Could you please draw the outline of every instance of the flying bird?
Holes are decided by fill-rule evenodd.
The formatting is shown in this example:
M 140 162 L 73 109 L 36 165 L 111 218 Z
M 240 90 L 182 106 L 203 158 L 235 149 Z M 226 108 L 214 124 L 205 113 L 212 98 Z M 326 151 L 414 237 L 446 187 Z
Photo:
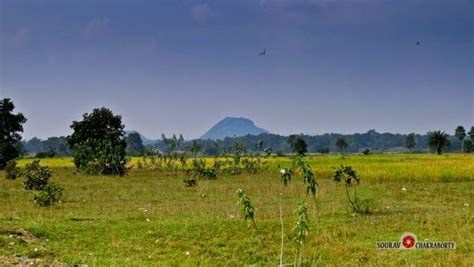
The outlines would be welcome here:
M 420 45 L 420 42 L 418 41 L 415 43 L 418 45 Z
M 266 55 L 266 49 L 264 49 L 263 52 L 260 52 L 259 55 L 262 56 Z

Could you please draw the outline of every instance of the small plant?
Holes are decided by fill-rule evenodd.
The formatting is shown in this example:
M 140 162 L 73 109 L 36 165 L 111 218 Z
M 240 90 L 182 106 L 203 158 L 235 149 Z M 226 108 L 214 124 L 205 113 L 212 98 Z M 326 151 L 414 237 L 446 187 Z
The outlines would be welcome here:
M 238 199 L 238 205 L 241 206 L 243 215 L 244 215 L 244 219 L 248 224 L 249 227 L 251 224 L 255 227 L 256 226 L 255 219 L 255 209 L 252 204 L 250 199 L 246 193 L 242 189 L 238 189 L 236 193 L 237 193 Z
M 307 236 L 309 232 L 309 226 L 308 207 L 307 203 L 303 202 L 299 203 L 298 207 L 294 212 L 297 218 L 295 225 L 293 228 L 294 235 L 293 236 L 293 241 L 300 246 L 304 245 Z
M 17 163 L 15 160 L 11 160 L 9 161 L 8 161 L 5 168 L 6 174 L 6 179 L 14 180 L 15 179 L 21 176 L 21 172 L 20 168 L 17 167 Z
M 194 179 L 184 179 L 183 182 L 186 188 L 187 187 L 193 187 L 197 186 L 197 181 Z
M 298 257 L 301 251 L 301 249 L 304 245 L 306 241 L 306 237 L 308 236 L 309 232 L 309 226 L 308 207 L 307 203 L 303 202 L 299 203 L 298 208 L 294 211 L 297 218 L 296 221 L 295 225 L 292 230 L 293 232 L 293 236 L 292 240 L 296 243 L 298 247 L 297 250 L 297 257 Z M 295 265 L 297 265 L 296 263 L 295 261 Z
M 314 199 L 316 196 L 316 192 L 318 184 L 316 181 L 314 174 L 312 171 L 311 166 L 301 157 L 295 157 L 293 163 L 294 165 L 301 173 L 304 183 L 307 184 L 307 194 L 312 193 Z
M 52 184 L 48 184 L 39 191 L 35 193 L 33 199 L 36 205 L 43 207 L 52 205 L 53 204 L 59 201 L 59 200 L 62 195 L 62 193 L 63 189 L 60 187 L 56 185 Z
M 282 182 L 286 187 L 291 180 L 292 176 L 292 171 L 290 169 L 284 168 L 280 168 L 280 175 Z
M 39 161 L 40 160 L 36 160 L 26 165 L 24 173 L 26 180 L 24 183 L 24 188 L 27 190 L 41 190 L 47 186 L 50 178 L 53 174 L 51 170 L 47 167 L 40 166 Z
M 371 153 L 369 149 L 365 149 L 361 152 L 365 155 L 369 155 Z
M 370 214 L 373 208 L 373 204 L 372 200 L 364 199 L 360 199 L 357 195 L 357 187 L 360 183 L 360 179 L 355 170 L 350 166 L 346 166 L 342 165 L 336 169 L 332 178 L 337 183 L 343 181 L 345 185 L 346 192 L 347 198 L 351 206 L 353 211 L 358 213 L 365 214 Z

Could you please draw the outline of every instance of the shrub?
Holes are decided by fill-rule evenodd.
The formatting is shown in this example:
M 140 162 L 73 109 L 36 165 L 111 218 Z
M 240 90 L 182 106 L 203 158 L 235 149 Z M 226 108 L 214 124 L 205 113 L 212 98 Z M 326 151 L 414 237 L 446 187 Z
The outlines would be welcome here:
M 62 195 L 62 193 L 63 189 L 60 187 L 56 185 L 52 184 L 48 184 L 39 191 L 35 193 L 33 199 L 36 205 L 44 207 L 49 206 L 59 201 L 59 200 Z
M 365 155 L 369 155 L 370 154 L 370 150 L 369 149 L 365 149 L 361 152 Z
M 184 179 L 183 182 L 186 187 L 193 187 L 197 186 L 197 181 L 194 179 Z
M 75 146 L 75 153 L 74 160 L 77 167 L 82 171 L 86 173 L 107 175 L 110 174 L 121 175 L 125 174 L 127 170 L 125 166 L 127 162 L 123 148 L 120 146 L 114 145 L 110 140 L 88 140 Z
M 17 162 L 14 160 L 10 160 L 6 165 L 5 169 L 6 171 L 6 179 L 14 180 L 15 179 L 21 176 L 21 172 L 20 168 L 17 167 Z
M 125 151 L 127 144 L 124 138 L 124 126 L 122 122 L 121 116 L 115 116 L 112 111 L 106 108 L 94 109 L 91 114 L 83 114 L 83 121 L 74 121 L 71 126 L 73 130 L 73 134 L 67 138 L 68 144 L 75 151 L 74 156 L 74 162 L 77 168 L 83 172 L 97 174 L 106 174 L 122 175 L 126 173 L 127 169 L 124 165 L 127 163 Z
M 193 175 L 201 178 L 212 179 L 216 179 L 219 165 L 215 164 L 211 167 L 206 167 L 206 164 L 204 159 L 193 159 L 190 171 Z
M 24 183 L 24 188 L 27 190 L 41 190 L 47 186 L 50 178 L 53 174 L 51 170 L 47 167 L 40 166 L 39 161 L 40 160 L 36 160 L 30 163 L 25 166 L 24 176 L 25 174 L 26 179 Z

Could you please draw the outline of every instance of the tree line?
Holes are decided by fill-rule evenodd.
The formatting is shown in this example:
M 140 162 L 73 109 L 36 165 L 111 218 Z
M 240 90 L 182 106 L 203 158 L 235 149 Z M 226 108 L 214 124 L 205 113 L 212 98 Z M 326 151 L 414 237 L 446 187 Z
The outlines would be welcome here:
M 229 154 L 236 143 L 246 153 L 264 153 L 268 155 L 295 153 L 299 154 L 312 153 L 327 153 L 332 152 L 349 153 L 360 152 L 366 154 L 378 151 L 403 151 L 407 149 L 416 152 L 434 151 L 440 154 L 444 151 L 450 151 L 461 150 L 469 153 L 473 150 L 474 126 L 467 132 L 462 125 L 456 128 L 453 137 L 442 131 L 435 131 L 422 135 L 413 133 L 408 135 L 387 133 L 378 133 L 374 129 L 362 134 L 343 135 L 334 133 L 312 136 L 303 134 L 286 136 L 265 133 L 257 136 L 248 135 L 240 137 L 226 138 L 222 140 L 197 140 L 185 141 L 182 135 L 173 135 L 170 139 L 163 135 L 161 140 L 157 140 L 154 144 L 144 146 L 139 134 L 135 132 L 126 136 L 121 116 L 114 115 L 112 111 L 104 107 L 95 109 L 90 113 L 85 113 L 80 121 L 73 121 L 70 127 L 74 132 L 68 137 L 51 137 L 45 140 L 41 140 L 36 137 L 28 141 L 21 142 L 21 133 L 27 120 L 22 113 L 14 113 L 14 104 L 10 99 L 6 98 L 0 101 L 0 169 L 4 168 L 9 160 L 14 159 L 26 153 L 35 152 L 37 157 L 67 156 L 72 155 L 76 166 L 86 172 L 123 174 L 125 170 L 126 156 L 165 152 L 170 149 L 179 153 L 200 153 L 204 155 L 224 155 Z

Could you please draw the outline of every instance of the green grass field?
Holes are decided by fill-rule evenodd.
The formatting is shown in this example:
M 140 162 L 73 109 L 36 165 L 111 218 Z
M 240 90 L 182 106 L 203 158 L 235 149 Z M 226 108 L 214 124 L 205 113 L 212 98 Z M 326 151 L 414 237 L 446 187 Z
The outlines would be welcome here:
M 41 164 L 51 167 L 55 174 L 51 180 L 65 188 L 62 202 L 48 208 L 37 208 L 32 201 L 32 193 L 22 189 L 23 178 L 15 180 L 0 179 L 0 266 L 20 257 L 37 258 L 44 263 L 86 264 L 90 266 L 205 265 L 279 265 L 281 234 L 279 202 L 281 198 L 284 226 L 284 263 L 290 265 L 295 261 L 296 246 L 290 239 L 295 219 L 293 212 L 299 202 L 305 199 L 310 205 L 311 230 L 301 255 L 309 265 L 425 265 L 474 266 L 474 216 L 472 210 L 474 195 L 474 155 L 455 154 L 437 155 L 387 155 L 312 156 L 308 158 L 320 185 L 318 196 L 321 211 L 319 245 L 317 241 L 315 213 L 302 181 L 295 176 L 287 189 L 281 184 L 277 166 L 290 166 L 290 158 L 271 158 L 269 171 L 255 175 L 220 176 L 215 180 L 199 180 L 197 187 L 188 188 L 183 186 L 185 175 L 171 176 L 158 171 L 132 169 L 125 177 L 89 176 L 75 173 L 71 159 L 42 159 Z M 359 190 L 360 195 L 375 201 L 375 212 L 369 216 L 352 214 L 347 202 L 343 186 L 334 184 L 330 179 L 333 168 L 342 164 L 354 166 L 362 180 Z M 380 250 L 375 248 L 377 241 L 398 241 L 403 232 L 415 233 L 419 241 L 456 241 L 456 250 Z M 235 190 L 243 188 L 251 198 L 256 209 L 256 229 L 247 227 L 238 209 Z M 20 160 L 21 167 L 31 160 Z M 130 164 L 137 163 L 135 157 Z

